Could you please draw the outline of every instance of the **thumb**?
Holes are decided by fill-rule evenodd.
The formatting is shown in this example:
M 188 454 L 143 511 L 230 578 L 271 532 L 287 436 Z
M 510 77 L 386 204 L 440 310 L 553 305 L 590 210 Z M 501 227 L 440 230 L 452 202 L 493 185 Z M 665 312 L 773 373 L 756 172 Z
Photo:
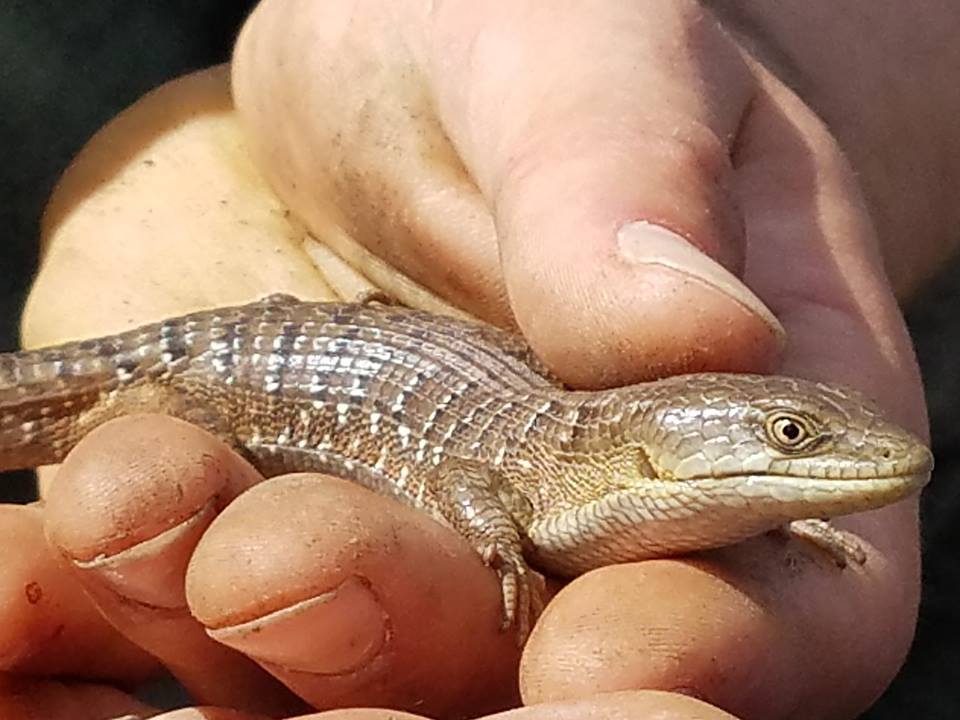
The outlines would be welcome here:
M 743 270 L 743 225 L 732 194 L 731 144 L 757 84 L 733 43 L 696 2 L 577 3 L 559 14 L 537 3 L 474 4 L 445 3 L 438 19 L 433 67 L 441 121 L 494 212 L 504 278 L 516 320 L 536 351 L 563 379 L 578 386 L 611 386 L 655 375 L 703 370 L 764 371 L 775 365 L 784 334 L 777 320 L 734 274 Z
M 741 217 L 730 189 L 734 175 L 731 146 L 758 86 L 735 46 L 714 20 L 694 0 L 623 3 L 612 0 L 564 4 L 562 12 L 535 0 L 471 3 L 464 0 L 427 4 L 409 0 L 373 3 L 263 2 L 239 38 L 233 64 L 233 88 L 238 110 L 265 176 L 311 232 L 346 258 L 362 258 L 348 238 L 422 285 L 491 321 L 519 325 L 537 353 L 562 379 L 579 386 L 614 385 L 656 375 L 697 370 L 768 370 L 776 363 L 784 335 L 778 321 L 736 277 L 743 270 L 744 242 Z

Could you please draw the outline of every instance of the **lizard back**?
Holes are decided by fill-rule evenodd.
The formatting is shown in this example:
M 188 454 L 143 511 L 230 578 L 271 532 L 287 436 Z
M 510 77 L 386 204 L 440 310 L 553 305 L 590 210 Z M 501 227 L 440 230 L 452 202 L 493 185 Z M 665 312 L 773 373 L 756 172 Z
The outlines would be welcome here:
M 0 470 L 58 462 L 83 435 L 112 417 L 139 412 L 160 412 L 191 421 L 215 433 L 245 453 L 266 474 L 305 469 L 334 472 L 390 494 L 422 493 L 422 488 L 407 485 L 418 465 L 434 463 L 435 449 L 471 457 L 484 450 L 480 439 L 507 421 L 505 412 L 557 386 L 519 337 L 484 324 L 463 322 L 393 305 L 306 303 L 284 296 L 273 296 L 252 304 L 200 312 L 155 323 L 103 338 L 73 342 L 45 349 L 0 355 Z

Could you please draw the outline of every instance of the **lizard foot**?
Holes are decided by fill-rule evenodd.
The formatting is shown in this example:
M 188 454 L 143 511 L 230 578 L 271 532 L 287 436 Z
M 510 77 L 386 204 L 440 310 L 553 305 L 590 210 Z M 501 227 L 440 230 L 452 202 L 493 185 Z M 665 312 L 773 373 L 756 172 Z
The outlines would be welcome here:
M 484 546 L 479 550 L 484 563 L 496 571 L 500 580 L 503 606 L 503 614 L 500 631 L 505 631 L 515 625 L 518 646 L 522 646 L 529 634 L 536 619 L 544 608 L 545 584 L 542 576 L 530 568 L 518 550 L 494 541 Z
M 269 306 L 274 305 L 284 305 L 297 304 L 303 301 L 293 295 L 288 293 L 273 293 L 262 297 L 256 301 L 257 304 Z
M 389 306 L 397 306 L 401 305 L 399 300 L 384 290 L 377 288 L 371 288 L 358 292 L 352 300 L 353 303 L 364 305 L 373 304 L 377 304 Z
M 866 560 L 866 554 L 859 538 L 854 534 L 832 526 L 827 521 L 819 519 L 805 519 L 791 522 L 787 525 L 786 530 L 788 534 L 810 544 L 818 550 L 826 554 L 841 568 L 847 567 L 851 562 L 862 565 Z

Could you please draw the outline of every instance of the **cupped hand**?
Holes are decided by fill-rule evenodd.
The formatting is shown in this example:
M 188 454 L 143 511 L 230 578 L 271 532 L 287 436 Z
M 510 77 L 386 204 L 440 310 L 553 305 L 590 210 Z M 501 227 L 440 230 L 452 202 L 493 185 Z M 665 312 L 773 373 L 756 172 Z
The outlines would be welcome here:
M 110 331 L 169 314 L 281 292 L 323 299 L 365 283 L 342 260 L 406 302 L 438 306 L 444 300 L 492 322 L 517 327 L 554 371 L 573 386 L 611 386 L 666 373 L 705 369 L 783 371 L 858 387 L 919 433 L 926 424 L 916 367 L 852 170 L 826 128 L 765 63 L 694 2 L 544 4 L 383 2 L 323 4 L 273 0 L 260 5 L 240 37 L 233 67 L 234 116 L 219 71 L 190 78 L 156 92 L 104 130 L 69 171 L 48 212 L 46 257 L 25 318 L 25 339 L 33 345 Z M 335 479 L 290 476 L 264 481 L 236 455 L 203 432 L 166 418 L 141 417 L 115 422 L 86 439 L 60 470 L 42 508 L 7 509 L 0 528 L 21 527 L 23 567 L 10 569 L 0 627 L 17 636 L 16 614 L 28 609 L 15 591 L 43 568 L 52 589 L 42 627 L 70 630 L 13 637 L 27 651 L 5 657 L 7 670 L 129 684 L 151 669 L 143 648 L 173 672 L 200 701 L 254 712 L 293 713 L 299 701 L 318 707 L 377 704 L 435 715 L 476 715 L 523 699 L 533 713 L 632 717 L 659 707 L 677 717 L 723 717 L 722 713 L 677 696 L 631 692 L 648 688 L 693 694 L 743 717 L 852 717 L 877 695 L 899 665 L 911 638 L 919 586 L 916 511 L 913 501 L 845 521 L 869 546 L 867 564 L 841 572 L 769 537 L 692 559 L 645 562 L 598 570 L 567 585 L 549 605 L 521 657 L 499 631 L 497 582 L 463 541 L 418 514 Z M 106 661 L 94 671 L 75 648 L 100 645 Z

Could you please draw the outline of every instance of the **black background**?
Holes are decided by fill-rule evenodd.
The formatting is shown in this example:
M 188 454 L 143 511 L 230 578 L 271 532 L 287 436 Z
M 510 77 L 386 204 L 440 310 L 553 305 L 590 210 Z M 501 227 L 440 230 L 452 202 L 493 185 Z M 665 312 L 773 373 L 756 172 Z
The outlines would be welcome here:
M 35 268 L 39 217 L 55 182 L 72 157 L 98 128 L 145 92 L 178 75 L 227 60 L 237 31 L 252 3 L 218 0 L 146 3 L 111 0 L 65 2 L 0 0 L 0 351 L 16 348 L 18 316 Z M 956 479 L 960 470 L 960 370 L 957 366 L 960 355 L 960 262 L 954 262 L 908 309 L 908 318 L 926 380 L 937 466 L 933 484 L 924 495 L 924 592 L 917 638 L 905 668 L 878 704 L 862 717 L 868 720 L 894 720 L 908 715 L 925 718 L 960 718 L 960 655 L 957 604 L 960 599 L 960 577 L 951 558 L 960 548 L 955 512 L 959 501 Z M 31 477 L 26 473 L 0 474 L 0 501 L 21 501 L 32 498 Z M 0 548 L 1 557 L 11 548 Z

